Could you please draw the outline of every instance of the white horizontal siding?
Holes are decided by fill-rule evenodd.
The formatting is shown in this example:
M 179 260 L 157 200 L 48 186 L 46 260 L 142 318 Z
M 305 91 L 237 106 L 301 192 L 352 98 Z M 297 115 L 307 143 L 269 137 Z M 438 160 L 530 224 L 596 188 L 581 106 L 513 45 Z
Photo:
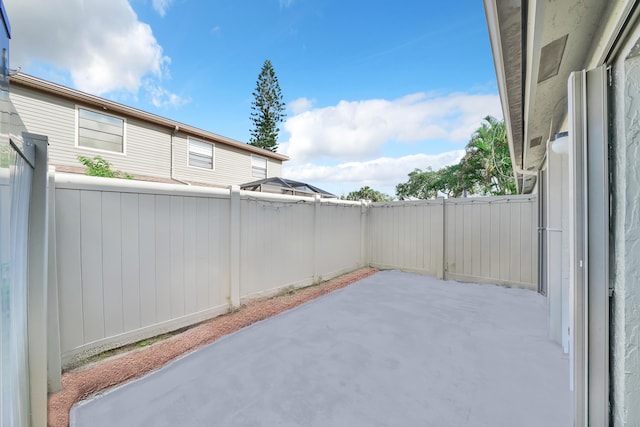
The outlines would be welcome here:
M 128 173 L 166 178 L 170 177 L 170 130 L 133 119 L 125 119 L 125 154 L 94 150 L 82 147 L 76 147 L 76 104 L 61 98 L 18 86 L 11 86 L 11 100 L 29 132 L 46 135 L 49 140 L 49 162 L 58 165 L 81 167 L 77 159 L 78 155 L 89 157 L 100 156 L 112 164 L 113 168 Z M 114 117 L 121 117 L 115 113 Z
M 10 91 L 10 98 L 28 132 L 45 135 L 48 137 L 49 147 L 48 154 L 50 162 L 54 164 L 74 166 L 80 166 L 76 156 L 81 153 L 75 147 L 75 104 L 71 102 L 17 86 L 13 85 Z
M 213 170 L 188 165 L 188 137 L 183 134 L 179 134 L 174 137 L 174 177 L 181 180 L 201 182 L 225 187 L 231 185 L 239 185 L 257 180 L 252 176 L 251 161 L 252 153 L 236 148 L 215 142 L 214 159 L 214 166 Z M 267 176 L 281 176 L 281 161 L 273 159 L 268 159 Z
M 267 176 L 268 178 L 275 177 L 282 177 L 282 162 L 277 160 L 268 158 L 267 161 Z
M 49 139 L 49 162 L 56 165 L 82 167 L 77 159 L 78 155 L 93 157 L 99 155 L 112 164 L 113 168 L 132 174 L 163 178 L 171 178 L 171 154 L 172 130 L 136 119 L 126 118 L 114 113 L 115 117 L 125 118 L 125 133 L 124 154 L 101 151 L 76 146 L 76 103 L 31 89 L 14 85 L 11 89 L 11 100 L 29 132 L 46 135 Z M 215 144 L 214 169 L 210 170 L 188 166 L 188 151 L 186 135 L 180 133 L 174 137 L 173 159 L 174 177 L 183 180 L 199 182 L 225 187 L 231 185 L 238 185 L 255 180 L 251 173 L 251 153 L 219 143 Z M 268 158 L 267 176 L 281 176 L 281 161 Z
M 171 152 L 170 148 L 171 140 L 171 134 L 169 129 L 163 128 L 134 119 L 127 119 L 126 151 L 127 153 L 123 159 L 121 156 L 114 156 L 114 165 L 124 170 L 144 175 L 161 177 L 166 178 L 170 177 Z

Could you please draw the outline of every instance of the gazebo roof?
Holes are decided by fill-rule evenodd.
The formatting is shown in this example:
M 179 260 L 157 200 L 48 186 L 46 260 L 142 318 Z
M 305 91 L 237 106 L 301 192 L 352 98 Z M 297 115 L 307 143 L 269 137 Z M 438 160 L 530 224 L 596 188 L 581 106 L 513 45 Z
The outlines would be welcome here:
M 338 198 L 335 195 L 319 188 L 307 183 L 292 180 L 279 177 L 272 177 L 268 178 L 243 184 L 239 187 L 243 190 L 256 191 L 264 191 L 266 187 L 272 189 L 280 188 L 284 194 L 318 194 L 324 198 Z

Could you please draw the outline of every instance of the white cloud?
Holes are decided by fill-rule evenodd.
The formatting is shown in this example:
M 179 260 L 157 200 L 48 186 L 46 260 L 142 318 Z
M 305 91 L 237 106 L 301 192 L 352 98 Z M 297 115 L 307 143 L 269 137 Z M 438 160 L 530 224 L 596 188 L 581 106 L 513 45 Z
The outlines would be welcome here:
M 456 93 L 445 96 L 435 96 L 424 93 L 416 93 L 392 101 L 379 99 L 360 101 L 342 101 L 335 106 L 306 111 L 289 118 L 283 126 L 291 135 L 286 144 L 287 153 L 292 159 L 302 162 L 320 158 L 349 159 L 371 158 L 379 154 L 381 146 L 389 142 L 409 143 L 430 140 L 446 140 L 456 143 L 467 142 L 474 130 L 478 128 L 483 118 L 488 115 L 501 117 L 500 101 L 498 95 L 479 95 Z
M 283 8 L 287 8 L 292 6 L 295 1 L 296 0 L 279 0 L 280 7 Z
M 166 12 L 173 0 L 153 0 L 152 5 L 153 3 L 153 7 L 160 16 L 164 17 L 166 14 Z
M 137 16 L 127 0 L 5 0 L 7 12 L 10 17 L 13 31 L 11 57 L 12 67 L 22 66 L 28 73 L 30 63 L 45 63 L 59 70 L 68 70 L 74 86 L 80 90 L 100 95 L 108 92 L 121 91 L 136 93 L 142 84 L 143 78 L 152 78 L 158 81 L 167 76 L 170 59 L 163 54 L 163 50 L 155 38 L 149 25 L 139 21 Z
M 160 108 L 163 107 L 178 107 L 188 103 L 192 100 L 189 98 L 183 98 L 176 94 L 170 92 L 153 81 L 145 81 L 143 85 L 150 97 L 150 100 L 153 105 Z
M 394 158 L 385 157 L 363 162 L 347 162 L 331 166 L 319 165 L 310 163 L 300 164 L 286 162 L 283 166 L 283 177 L 294 179 L 310 183 L 338 195 L 343 192 L 347 193 L 366 185 L 390 195 L 395 195 L 395 186 L 399 183 L 407 181 L 409 172 L 417 168 L 424 170 L 430 167 L 433 170 L 437 170 L 445 166 L 457 163 L 464 154 L 464 150 L 455 150 L 435 155 L 417 154 Z
M 311 110 L 316 101 L 313 99 L 309 99 L 305 97 L 300 98 L 296 99 L 287 103 L 288 109 L 295 115 L 297 115 L 307 111 Z

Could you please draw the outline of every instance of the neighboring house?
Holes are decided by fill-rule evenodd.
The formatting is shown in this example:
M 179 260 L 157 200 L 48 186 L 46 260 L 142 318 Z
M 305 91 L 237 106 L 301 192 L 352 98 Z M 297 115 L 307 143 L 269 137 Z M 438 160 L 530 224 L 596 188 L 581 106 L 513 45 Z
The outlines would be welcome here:
M 560 1 L 484 0 L 502 106 L 519 190 L 524 193 L 537 192 L 539 203 L 540 289 L 548 298 L 550 337 L 562 345 L 569 354 L 571 379 L 566 379 L 573 389 L 575 426 L 640 426 L 640 143 L 640 2 L 631 0 L 564 0 Z
M 11 76 L 10 98 L 29 132 L 49 135 L 49 160 L 59 171 L 83 173 L 85 169 L 77 160 L 78 155 L 89 157 L 100 156 L 112 164 L 113 168 L 133 175 L 135 179 L 225 187 L 282 174 L 282 162 L 288 160 L 286 156 L 265 150 L 181 123 L 25 74 L 19 73 Z
M 271 193 L 304 196 L 313 196 L 318 195 L 322 198 L 337 198 L 337 196 L 310 184 L 283 178 L 275 177 L 253 181 L 239 186 L 243 190 Z

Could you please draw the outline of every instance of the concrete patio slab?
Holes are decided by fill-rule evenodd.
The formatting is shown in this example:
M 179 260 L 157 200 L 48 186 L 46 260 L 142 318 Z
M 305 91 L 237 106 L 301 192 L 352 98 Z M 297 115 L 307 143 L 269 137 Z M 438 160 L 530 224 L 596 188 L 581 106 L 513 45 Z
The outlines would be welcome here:
M 562 354 L 561 348 L 547 340 L 546 299 L 534 292 L 488 285 L 465 284 L 394 271 L 384 271 L 345 288 L 223 338 L 184 357 L 147 376 L 76 405 L 71 411 L 71 426 L 351 426 L 533 426 L 564 427 L 572 425 L 567 357 Z

